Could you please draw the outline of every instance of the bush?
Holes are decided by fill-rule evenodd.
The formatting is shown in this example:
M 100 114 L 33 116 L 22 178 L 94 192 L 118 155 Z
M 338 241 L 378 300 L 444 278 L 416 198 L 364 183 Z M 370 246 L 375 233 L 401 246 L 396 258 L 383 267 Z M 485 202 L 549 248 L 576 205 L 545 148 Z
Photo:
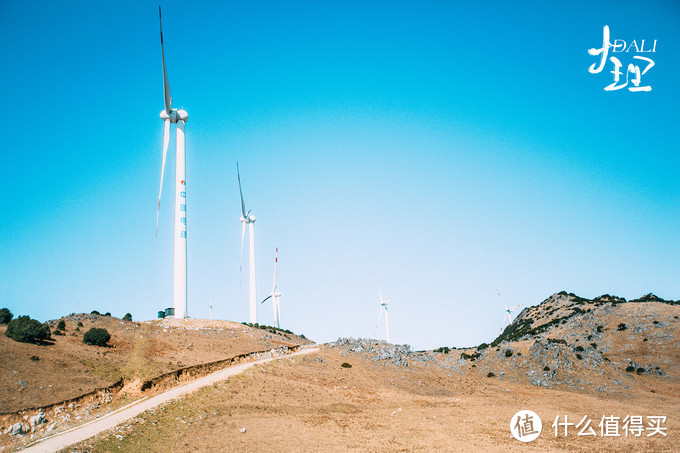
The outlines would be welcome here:
M 575 349 L 575 351 L 580 352 L 584 351 L 584 348 L 581 346 L 576 346 Z
M 627 329 L 627 327 L 625 323 L 620 323 L 617 328 L 618 331 L 622 331 Z
M 435 352 L 447 354 L 450 352 L 450 348 L 445 346 L 446 347 L 441 347 L 437 349 L 436 349 L 432 352 Z
M 36 361 L 36 362 L 40 360 L 41 359 L 37 356 L 34 355 L 30 357 L 30 360 L 35 361 Z
M 78 327 L 83 327 L 83 323 L 80 321 L 78 321 L 77 326 Z
M 66 330 L 65 327 L 65 322 L 62 318 L 62 320 L 60 320 L 57 326 L 57 329 L 60 330 Z
M 582 360 L 582 358 L 581 354 L 577 353 L 575 354 L 577 355 L 575 355 L 577 359 Z
M 489 372 L 487 375 L 487 377 L 495 377 L 495 374 L 493 372 Z
M 9 322 L 5 334 L 8 337 L 18 342 L 31 343 L 38 343 L 46 340 L 51 339 L 51 335 L 49 326 L 31 318 L 28 316 L 19 316 L 19 317 Z
M 98 310 L 93 310 L 91 313 L 91 314 L 96 315 L 100 315 L 100 312 L 96 311 Z
M 111 337 L 107 330 L 102 328 L 92 328 L 86 332 L 83 337 L 83 342 L 90 345 L 101 346 L 106 346 Z
M 53 333 L 53 335 L 61 336 L 64 336 L 65 334 L 61 331 L 57 329 L 57 331 L 56 329 Z
M 0 311 L 0 324 L 7 324 L 12 320 L 13 316 L 13 315 L 9 309 L 5 308 L 1 308 Z
M 481 351 L 487 348 L 488 348 L 489 345 L 486 343 L 481 343 L 477 348 L 478 351 Z
M 630 373 L 635 372 L 635 367 L 633 366 L 628 366 L 625 371 Z
M 640 375 L 646 371 L 644 368 L 640 367 L 636 369 L 636 371 L 638 375 Z
M 508 349 L 506 349 L 505 353 L 505 357 L 511 357 L 513 354 L 512 350 Z
M 352 365 L 346 362 L 342 363 L 341 367 L 346 368 L 351 368 L 352 366 Z
M 544 367 L 544 371 L 550 371 L 550 367 L 546 366 Z
M 105 316 L 109 316 L 110 318 L 111 314 L 110 312 L 107 312 L 103 315 Z
M 130 313 L 126 313 L 122 319 L 126 321 L 132 321 L 132 315 Z

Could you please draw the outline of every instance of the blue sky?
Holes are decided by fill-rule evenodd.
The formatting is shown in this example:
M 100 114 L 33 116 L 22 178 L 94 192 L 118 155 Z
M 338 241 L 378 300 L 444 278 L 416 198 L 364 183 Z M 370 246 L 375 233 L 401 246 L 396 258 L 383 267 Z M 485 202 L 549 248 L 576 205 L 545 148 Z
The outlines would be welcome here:
M 247 321 L 247 266 L 239 277 L 240 209 L 235 163 L 239 160 L 246 204 L 255 216 L 258 299 L 271 291 L 274 248 L 279 246 L 279 283 L 283 326 L 319 341 L 373 335 L 378 311 L 377 280 L 385 297 L 395 299 L 390 309 L 391 340 L 421 348 L 470 345 L 494 339 L 504 315 L 496 287 L 508 303 L 533 305 L 562 289 L 590 298 L 607 292 L 632 299 L 649 292 L 680 300 L 680 194 L 678 170 L 680 7 L 672 2 L 483 2 L 309 2 L 162 2 L 166 59 L 174 106 L 187 109 L 188 294 L 190 316 L 207 319 L 209 299 L 213 298 L 215 318 Z M 172 301 L 172 212 L 174 156 L 169 152 L 158 238 L 154 237 L 163 125 L 158 115 L 163 106 L 157 2 L 30 2 L 0 1 L 0 97 L 3 109 L 3 222 L 0 231 L 0 305 L 42 320 L 95 309 L 147 320 Z M 609 25 L 613 39 L 657 41 L 653 67 L 642 79 L 652 92 L 603 91 L 613 81 L 610 62 L 601 74 L 586 71 L 597 59 L 586 52 L 602 45 L 602 26 Z M 260 306 L 260 322 L 273 323 L 270 305 Z M 626 69 L 633 52 L 617 54 Z

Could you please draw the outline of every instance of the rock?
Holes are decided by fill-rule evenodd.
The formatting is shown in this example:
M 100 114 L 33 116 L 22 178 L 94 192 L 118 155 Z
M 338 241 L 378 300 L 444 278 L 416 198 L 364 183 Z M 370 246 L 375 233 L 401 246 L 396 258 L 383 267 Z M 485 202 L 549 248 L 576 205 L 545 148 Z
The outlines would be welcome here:
M 39 413 L 29 418 L 28 422 L 32 432 L 33 431 L 34 431 L 37 426 L 41 424 L 46 422 L 45 414 L 41 411 Z
M 20 421 L 9 427 L 6 433 L 13 436 L 16 435 L 22 434 L 25 432 L 24 427 Z
M 243 426 L 240 430 L 241 433 L 246 433 L 246 428 L 244 427 Z

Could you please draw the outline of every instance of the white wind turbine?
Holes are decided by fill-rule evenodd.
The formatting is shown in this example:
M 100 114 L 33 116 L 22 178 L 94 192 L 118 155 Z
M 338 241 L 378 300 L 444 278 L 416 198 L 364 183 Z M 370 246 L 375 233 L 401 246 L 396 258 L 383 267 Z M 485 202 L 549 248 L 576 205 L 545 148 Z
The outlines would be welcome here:
M 156 225 L 156 237 L 158 230 L 158 222 L 164 171 L 169 141 L 171 123 L 176 123 L 175 194 L 174 237 L 173 296 L 174 318 L 188 318 L 187 307 L 187 244 L 186 191 L 185 168 L 186 161 L 185 152 L 185 124 L 188 118 L 187 112 L 182 109 L 172 109 L 171 103 L 172 101 L 164 57 L 163 41 L 161 17 L 161 10 L 159 5 L 159 17 L 161 44 L 165 109 L 161 111 L 160 116 L 165 124 L 164 132 L 162 162 Z
M 255 217 L 250 214 L 251 211 L 246 211 L 245 205 L 242 192 L 239 167 L 237 161 L 237 171 L 242 211 L 242 215 L 240 219 L 242 223 L 241 259 L 240 270 L 242 266 L 243 247 L 244 243 L 246 223 L 249 225 L 249 278 L 250 294 L 249 298 L 250 318 L 250 323 L 257 323 L 256 286 L 255 272 L 254 231 L 254 227 Z
M 506 313 L 503 320 L 500 331 L 502 334 L 506 320 L 509 320 L 508 326 L 509 325 L 513 323 L 512 314 L 518 308 L 524 304 L 519 304 L 515 306 L 511 307 L 509 307 L 506 305 L 499 292 L 496 290 L 505 308 Z
M 390 343 L 389 329 L 388 307 L 387 306 L 388 303 L 392 302 L 392 299 L 384 300 L 382 295 L 378 284 L 376 282 L 380 299 L 379 314 L 378 318 L 374 332 L 374 337 L 384 310 L 385 316 L 386 342 Z
M 210 302 L 209 306 L 210 314 L 210 320 L 213 320 L 213 310 L 212 297 L 210 297 Z
M 274 274 L 272 292 L 261 303 L 265 302 L 272 297 L 273 314 L 275 322 L 276 327 L 280 329 L 280 297 L 281 293 L 277 289 L 277 274 L 278 252 L 278 246 L 276 249 L 275 259 Z

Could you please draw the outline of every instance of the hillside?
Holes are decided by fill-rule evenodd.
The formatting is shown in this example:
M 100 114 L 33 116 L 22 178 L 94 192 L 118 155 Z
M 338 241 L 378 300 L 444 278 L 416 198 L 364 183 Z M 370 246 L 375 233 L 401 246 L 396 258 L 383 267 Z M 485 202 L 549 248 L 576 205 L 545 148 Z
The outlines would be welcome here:
M 145 413 L 124 424 L 73 447 L 67 451 L 276 451 L 466 451 L 471 447 L 481 451 L 680 451 L 680 419 L 676 416 L 680 402 L 680 304 L 650 296 L 629 302 L 609 295 L 590 300 L 563 292 L 554 294 L 536 306 L 525 308 L 497 339 L 474 348 L 414 352 L 406 345 L 392 345 L 378 340 L 344 339 L 325 345 L 319 351 L 300 358 L 287 358 L 260 366 Z M 162 320 L 146 323 L 128 323 L 112 318 L 95 317 L 87 322 L 108 324 L 114 332 L 115 346 L 105 353 L 78 343 L 78 336 L 58 337 L 54 346 L 27 346 L 79 358 L 92 360 L 104 368 L 69 368 L 71 375 L 102 379 L 103 369 L 116 371 L 106 383 L 122 375 L 129 380 L 245 351 L 306 342 L 305 338 L 287 336 L 228 322 Z M 666 435 L 604 437 L 598 424 L 604 416 L 615 416 L 622 420 L 628 416 L 665 416 Z M 533 409 L 543 420 L 543 435 L 528 445 L 512 439 L 507 424 L 519 409 Z M 555 435 L 551 425 L 557 416 L 576 422 L 588 416 L 597 435 L 589 437 Z M 122 402 L 97 409 L 91 403 L 71 412 L 86 421 L 86 407 L 90 417 L 130 401 L 124 395 L 126 387 L 114 394 Z M 46 411 L 47 423 L 58 421 L 55 430 L 67 429 L 74 421 L 62 406 Z M 15 447 L 29 442 L 29 437 L 0 435 L 0 445 Z M 14 348 L 11 365 L 31 360 Z M 161 392 L 163 384 L 132 397 Z M 8 340 L 2 340 L 0 354 L 7 352 Z
M 268 364 L 146 414 L 109 432 L 74 447 L 71 451 L 179 451 L 195 449 L 201 451 L 380 451 L 554 451 L 678 451 L 680 447 L 680 419 L 676 416 L 680 401 L 678 342 L 680 306 L 662 301 L 625 302 L 619 299 L 589 301 L 567 293 L 557 293 L 535 307 L 527 308 L 493 345 L 442 352 L 412 352 L 407 345 L 391 345 L 382 341 L 345 338 L 326 345 L 317 354 Z M 631 435 L 603 436 L 599 425 L 605 416 L 618 417 L 619 428 L 626 416 L 665 416 L 665 435 L 653 435 L 646 424 L 640 436 Z M 526 445 L 511 438 L 508 423 L 519 409 L 532 409 L 542 418 L 544 428 L 540 438 Z M 568 435 L 556 435 L 551 425 L 557 416 L 574 423 Z M 595 436 L 577 436 L 576 423 L 588 417 Z
M 29 408 L 46 406 L 75 398 L 101 388 L 106 388 L 120 382 L 124 385 L 134 381 L 143 381 L 171 371 L 199 364 L 226 359 L 240 354 L 271 349 L 281 345 L 290 346 L 309 342 L 293 334 L 253 328 L 238 323 L 226 321 L 190 320 L 182 321 L 169 318 L 146 322 L 131 322 L 108 316 L 93 314 L 75 314 L 64 318 L 66 327 L 64 336 L 52 335 L 52 344 L 42 345 L 15 342 L 4 335 L 6 326 L 0 326 L 0 415 L 12 413 Z M 83 334 L 92 327 L 106 328 L 111 335 L 110 347 L 100 347 L 83 344 Z M 48 322 L 53 332 L 59 320 L 52 320 Z
M 629 302 L 624 299 L 607 295 L 591 300 L 562 292 L 551 296 L 536 306 L 525 308 L 491 345 L 483 344 L 476 348 L 463 350 L 442 363 L 458 371 L 473 371 L 483 374 L 494 373 L 499 379 L 530 383 L 538 386 L 576 391 L 626 393 L 630 386 L 640 386 L 650 391 L 664 393 L 677 392 L 680 381 L 680 305 L 672 301 L 664 301 L 653 296 Z

